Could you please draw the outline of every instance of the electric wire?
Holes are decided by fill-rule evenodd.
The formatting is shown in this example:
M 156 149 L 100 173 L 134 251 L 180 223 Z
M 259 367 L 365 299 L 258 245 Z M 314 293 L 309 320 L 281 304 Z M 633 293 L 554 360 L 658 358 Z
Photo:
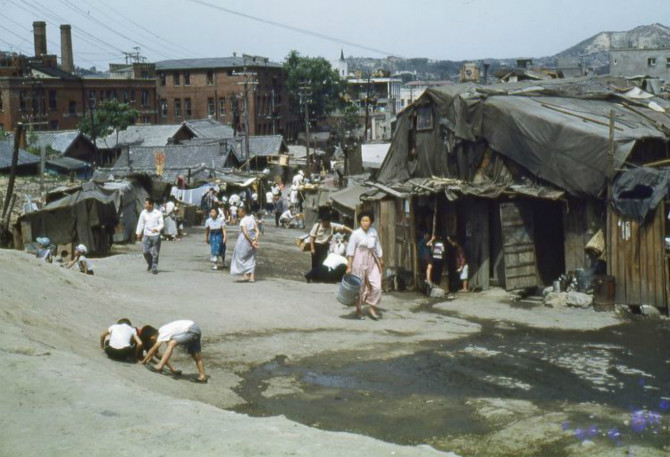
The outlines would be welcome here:
M 384 55 L 394 55 L 400 57 L 399 55 L 386 51 L 352 42 L 309 30 L 265 19 L 217 5 L 212 4 L 201 0 L 189 0 L 190 2 L 235 15 L 283 29 L 333 42 L 365 50 Z

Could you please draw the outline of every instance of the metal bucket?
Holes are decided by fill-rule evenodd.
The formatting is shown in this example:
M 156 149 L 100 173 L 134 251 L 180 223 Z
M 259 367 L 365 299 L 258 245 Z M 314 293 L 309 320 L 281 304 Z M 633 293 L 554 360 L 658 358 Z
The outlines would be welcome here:
M 338 292 L 337 300 L 344 305 L 349 306 L 355 305 L 359 297 L 359 293 L 362 285 L 362 279 L 354 274 L 349 274 L 343 276 Z

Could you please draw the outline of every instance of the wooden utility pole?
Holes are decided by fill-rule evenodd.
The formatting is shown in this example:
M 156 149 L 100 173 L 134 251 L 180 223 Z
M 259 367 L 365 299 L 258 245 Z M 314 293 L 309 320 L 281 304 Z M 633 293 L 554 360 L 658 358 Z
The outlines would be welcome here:
M 367 142 L 368 127 L 369 117 L 369 106 L 371 94 L 371 75 L 372 74 L 368 73 L 367 78 L 367 86 L 365 104 L 365 119 L 364 134 L 363 143 Z
M 306 83 L 305 83 L 299 87 L 299 93 L 300 101 L 304 108 L 305 114 L 305 128 L 306 136 L 305 140 L 306 148 L 306 158 L 308 169 L 311 165 L 310 152 L 310 122 L 309 117 L 310 107 L 311 87 L 311 81 Z
M 234 73 L 234 75 L 243 77 L 243 81 L 237 84 L 243 86 L 243 99 L 245 132 L 244 145 L 244 155 L 243 155 L 245 162 L 244 166 L 246 171 L 250 172 L 250 146 L 249 137 L 250 125 L 249 106 L 248 95 L 250 90 L 255 92 L 255 87 L 258 83 L 255 79 L 256 73 L 246 71 L 246 65 L 242 73 Z
M 613 196 L 612 187 L 614 168 L 614 161 L 615 145 L 614 141 L 615 125 L 615 111 L 610 109 L 609 124 L 609 132 L 607 157 L 607 200 L 606 209 L 607 213 L 606 248 L 607 273 L 611 275 L 613 270 L 613 266 L 611 261 L 612 257 L 612 238 L 613 234 L 612 227 L 613 222 L 612 205 Z
M 24 127 L 23 123 L 18 122 L 15 132 L 12 158 L 9 179 L 3 207 L 2 220 L 8 221 L 11 215 L 8 212 L 13 193 L 19 154 L 19 146 L 23 133 Z

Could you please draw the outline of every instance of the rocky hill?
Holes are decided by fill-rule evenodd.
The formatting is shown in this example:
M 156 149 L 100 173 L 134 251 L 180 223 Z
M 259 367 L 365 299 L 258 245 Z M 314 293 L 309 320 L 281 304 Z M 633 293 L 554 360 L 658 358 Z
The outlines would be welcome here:
M 620 47 L 670 47 L 670 27 L 657 23 L 638 27 L 629 31 L 617 32 L 601 32 L 553 56 L 537 57 L 533 59 L 536 66 L 552 68 L 556 67 L 558 59 L 575 62 L 581 62 L 601 72 L 607 72 L 609 63 L 608 53 L 611 46 Z M 350 71 L 372 71 L 381 70 L 391 73 L 398 73 L 406 79 L 431 80 L 458 80 L 459 71 L 463 61 L 433 60 L 422 58 L 403 59 L 395 57 L 388 57 L 383 59 L 348 57 Z M 479 63 L 490 63 L 492 73 L 501 68 L 515 66 L 515 58 L 507 59 L 488 59 L 475 61 Z

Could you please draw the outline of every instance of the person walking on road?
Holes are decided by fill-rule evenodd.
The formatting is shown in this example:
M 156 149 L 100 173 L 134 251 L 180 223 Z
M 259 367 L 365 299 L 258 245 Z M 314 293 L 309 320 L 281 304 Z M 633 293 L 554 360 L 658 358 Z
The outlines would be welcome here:
M 142 241 L 143 253 L 145 259 L 147 263 L 147 271 L 151 271 L 154 275 L 158 273 L 158 262 L 161 243 L 160 234 L 164 227 L 164 222 L 162 213 L 154 208 L 154 199 L 148 198 L 145 201 L 145 208 L 140 214 L 136 231 L 137 240 Z
M 334 232 L 345 232 L 352 233 L 351 229 L 342 224 L 331 223 L 331 216 L 325 213 L 321 218 L 312 228 L 310 234 L 311 270 L 304 275 L 308 283 L 317 278 L 319 269 L 327 257 Z
M 212 209 L 210 212 L 210 216 L 206 222 L 205 239 L 206 243 L 210 245 L 211 261 L 214 264 L 212 268 L 214 270 L 218 270 L 218 260 L 220 256 L 222 268 L 225 268 L 225 256 L 227 237 L 224 218 L 220 216 L 217 209 Z
M 353 273 L 363 281 L 356 307 L 356 317 L 363 320 L 362 305 L 369 305 L 369 312 L 372 319 L 377 320 L 381 317 L 374 308 L 379 304 L 381 297 L 381 288 L 383 265 L 383 254 L 381 244 L 376 230 L 370 226 L 375 221 L 372 213 L 366 211 L 359 213 L 358 220 L 360 227 L 351 234 L 347 249 L 348 266 L 345 274 Z
M 240 231 L 234 251 L 230 266 L 230 271 L 232 275 L 243 275 L 243 280 L 251 283 L 255 283 L 255 272 L 258 246 L 260 235 L 257 226 L 256 220 L 251 216 L 246 214 L 246 208 L 242 205 L 238 210 L 241 218 L 240 223 Z

